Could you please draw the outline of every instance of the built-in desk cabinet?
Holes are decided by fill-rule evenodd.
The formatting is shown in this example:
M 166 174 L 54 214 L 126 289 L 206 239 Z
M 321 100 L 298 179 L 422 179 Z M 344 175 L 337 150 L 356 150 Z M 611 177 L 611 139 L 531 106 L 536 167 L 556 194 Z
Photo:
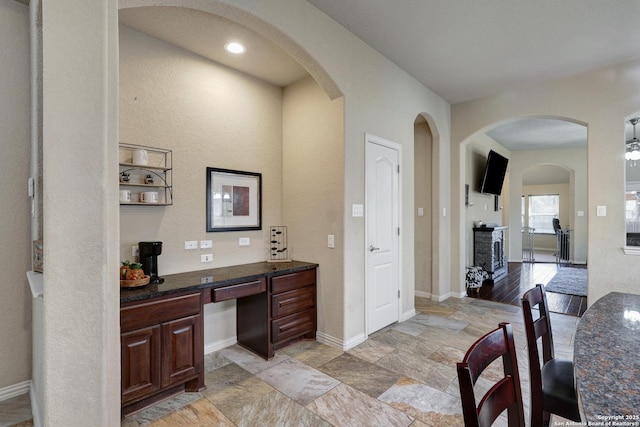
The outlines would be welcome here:
M 300 339 L 315 339 L 317 326 L 316 289 L 317 265 L 294 262 L 295 268 L 303 270 L 287 270 L 283 266 L 264 269 L 265 273 L 231 280 L 226 279 L 222 286 L 214 283 L 196 288 L 188 287 L 183 290 L 173 285 L 193 273 L 165 277 L 165 282 L 157 287 L 171 288 L 171 292 L 164 294 L 159 289 L 135 300 L 122 300 L 120 315 L 121 326 L 122 400 L 122 414 L 126 415 L 171 395 L 183 391 L 196 391 L 204 389 L 204 347 L 203 304 L 235 299 L 236 303 L 238 344 L 267 359 L 273 357 L 276 350 Z M 126 291 L 131 298 L 139 291 Z M 244 271 L 242 266 L 238 266 L 239 274 Z M 261 269 L 254 264 L 256 271 Z
M 196 391 L 204 387 L 203 374 L 204 359 L 201 302 L 201 293 L 197 292 L 158 300 L 146 301 L 121 307 L 120 316 L 121 320 L 122 406 L 126 414 L 146 405 L 145 399 L 163 393 L 172 394 L 182 390 Z

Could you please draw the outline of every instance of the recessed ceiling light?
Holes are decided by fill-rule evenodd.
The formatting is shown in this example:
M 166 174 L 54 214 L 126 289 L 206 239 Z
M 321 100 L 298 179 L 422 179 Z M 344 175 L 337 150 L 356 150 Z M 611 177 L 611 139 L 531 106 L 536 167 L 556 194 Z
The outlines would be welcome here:
M 246 48 L 241 43 L 237 42 L 230 42 L 225 45 L 225 48 L 228 52 L 236 54 L 240 54 L 245 52 Z

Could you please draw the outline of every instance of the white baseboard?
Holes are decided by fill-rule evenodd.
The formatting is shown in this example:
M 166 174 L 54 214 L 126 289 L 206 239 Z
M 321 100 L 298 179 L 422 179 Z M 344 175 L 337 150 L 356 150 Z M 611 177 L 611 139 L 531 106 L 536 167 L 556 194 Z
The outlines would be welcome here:
M 405 312 L 401 315 L 400 322 L 403 322 L 411 318 L 417 314 L 417 313 L 414 307 L 410 310 Z
M 1 388 L 0 389 L 0 401 L 4 401 L 30 392 L 31 385 L 31 381 L 27 380 L 16 384 Z
M 329 335 L 321 332 L 316 332 L 316 340 L 319 342 L 341 350 L 346 351 L 364 342 L 367 338 L 365 334 L 360 334 L 355 337 L 345 341 L 339 339 Z
M 205 356 L 207 354 L 213 353 L 222 349 L 228 347 L 237 343 L 237 341 L 236 337 L 233 337 L 228 339 L 221 341 L 216 342 L 205 345 L 204 352 Z

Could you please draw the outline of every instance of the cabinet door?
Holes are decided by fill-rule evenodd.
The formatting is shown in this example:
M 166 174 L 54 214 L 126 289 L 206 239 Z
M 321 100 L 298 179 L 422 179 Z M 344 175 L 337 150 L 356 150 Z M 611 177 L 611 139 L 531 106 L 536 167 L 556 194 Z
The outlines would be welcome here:
M 165 387 L 175 384 L 179 384 L 196 376 L 202 371 L 203 367 L 204 351 L 202 341 L 199 337 L 201 336 L 200 315 L 196 315 L 167 322 L 162 324 L 162 386 Z
M 160 373 L 161 359 L 160 326 L 154 326 L 121 334 L 121 347 L 122 381 L 121 387 L 122 395 L 122 402 L 127 402 L 148 395 L 160 389 L 161 385 L 161 377 Z

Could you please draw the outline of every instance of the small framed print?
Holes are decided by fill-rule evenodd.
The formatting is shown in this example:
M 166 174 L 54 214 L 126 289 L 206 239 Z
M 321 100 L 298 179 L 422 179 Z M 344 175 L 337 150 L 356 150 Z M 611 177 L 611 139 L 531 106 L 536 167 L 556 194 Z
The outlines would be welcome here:
M 215 168 L 207 168 L 207 191 L 206 198 L 207 232 L 219 232 L 261 229 L 261 174 L 257 173 Z

